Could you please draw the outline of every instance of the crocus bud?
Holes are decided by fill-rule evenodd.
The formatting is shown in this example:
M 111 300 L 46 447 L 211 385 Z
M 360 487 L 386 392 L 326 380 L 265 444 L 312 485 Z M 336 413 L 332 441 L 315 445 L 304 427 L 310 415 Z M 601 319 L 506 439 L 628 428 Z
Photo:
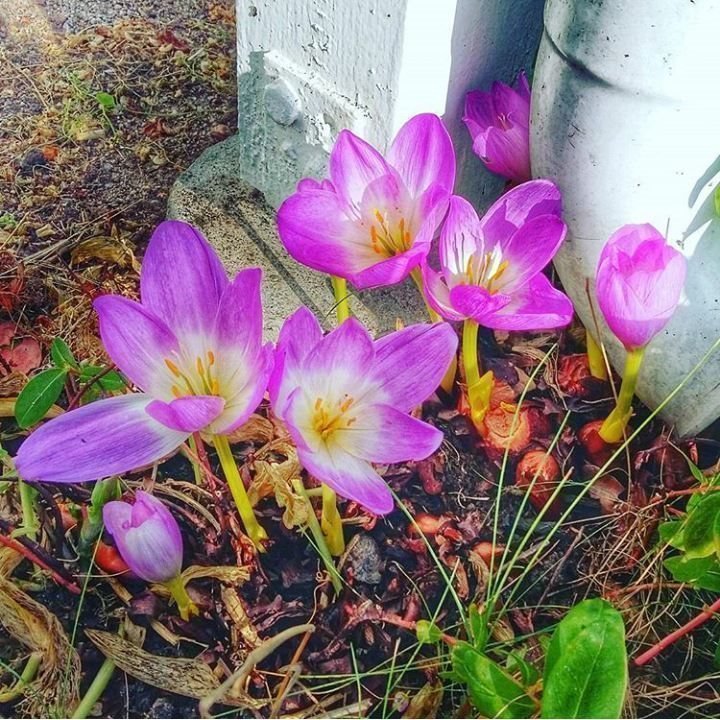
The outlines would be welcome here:
M 496 81 L 489 92 L 474 91 L 469 93 L 466 98 L 464 120 L 473 140 L 473 150 L 483 161 L 490 171 L 518 183 L 531 179 L 530 166 L 529 133 L 530 103 L 530 89 L 525 73 L 519 73 L 515 89 Z
M 103 517 L 106 528 L 112 536 L 121 556 L 135 575 L 149 582 L 156 583 L 168 583 L 178 577 L 182 567 L 183 545 L 180 529 L 175 519 L 161 501 L 146 492 L 137 491 L 135 504 L 119 501 L 111 501 L 103 507 Z
M 665 326 L 675 311 L 679 301 L 686 275 L 686 261 L 683 255 L 668 244 L 659 231 L 649 224 L 623 226 L 612 235 L 602 251 L 597 269 L 596 288 L 598 303 L 609 327 L 628 350 L 644 348 Z

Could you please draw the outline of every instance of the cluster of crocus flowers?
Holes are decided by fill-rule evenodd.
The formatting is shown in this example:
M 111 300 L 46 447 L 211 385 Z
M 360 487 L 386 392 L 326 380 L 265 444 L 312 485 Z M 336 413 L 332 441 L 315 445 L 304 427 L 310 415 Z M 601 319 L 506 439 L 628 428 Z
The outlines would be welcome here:
M 154 232 L 145 255 L 140 279 L 141 303 L 109 294 L 94 301 L 103 342 L 110 358 L 141 392 L 96 401 L 52 420 L 31 434 L 17 453 L 16 466 L 20 477 L 30 481 L 70 483 L 94 480 L 147 466 L 176 451 L 194 432 L 212 438 L 222 462 L 234 498 L 250 538 L 258 545 L 266 536 L 255 517 L 229 450 L 227 435 L 247 420 L 263 398 L 273 363 L 273 347 L 262 344 L 261 270 L 253 268 L 240 271 L 231 282 L 213 249 L 196 229 L 180 221 L 165 221 Z
M 604 422 L 599 432 L 602 439 L 610 444 L 620 442 L 632 413 L 631 405 L 645 349 L 652 339 L 665 327 L 677 308 L 683 289 L 686 272 L 686 260 L 680 252 L 671 246 L 657 229 L 648 224 L 624 225 L 612 235 L 602 250 L 596 273 L 596 293 L 599 306 L 609 327 L 627 350 L 625 369 L 616 407 Z
M 374 468 L 373 463 L 393 463 L 424 459 L 438 449 L 443 437 L 439 430 L 408 414 L 435 391 L 456 351 L 458 337 L 448 324 L 412 325 L 374 341 L 360 322 L 351 317 L 324 337 L 317 319 L 308 309 L 300 308 L 284 323 L 278 343 L 276 364 L 269 387 L 271 403 L 276 414 L 284 420 L 296 445 L 300 461 L 308 472 L 342 496 L 356 501 L 376 515 L 386 514 L 393 509 L 393 498 L 389 487 Z
M 451 140 L 441 120 L 431 113 L 413 117 L 401 128 L 384 156 L 372 146 L 348 130 L 341 131 L 330 155 L 328 179 L 321 182 L 307 178 L 298 183 L 297 191 L 284 202 L 278 212 L 278 227 L 280 236 L 290 255 L 299 262 L 312 268 L 349 281 L 359 289 L 396 284 L 403 280 L 418 266 L 427 254 L 436 231 L 445 214 L 455 179 L 455 158 Z
M 548 180 L 535 180 L 523 184 L 511 190 L 496 201 L 481 219 L 467 201 L 458 196 L 451 197 L 449 210 L 441 233 L 439 247 L 440 273 L 433 270 L 427 262 L 422 265 L 427 301 L 442 317 L 454 321 L 464 321 L 463 342 L 463 358 L 472 416 L 476 424 L 480 424 L 488 408 L 492 386 L 492 373 L 481 374 L 477 348 L 478 326 L 513 331 L 538 330 L 563 327 L 571 321 L 574 307 L 565 295 L 554 288 L 542 271 L 552 259 L 566 236 L 566 227 L 561 218 L 561 196 L 556 186 Z
M 515 89 L 501 82 L 495 82 L 489 92 L 473 91 L 467 94 L 463 119 L 472 137 L 474 152 L 479 156 L 490 171 L 515 183 L 525 182 L 531 178 L 529 141 L 530 133 L 530 102 L 531 96 L 529 84 L 524 73 L 520 73 L 517 79 Z
M 171 593 L 177 604 L 181 617 L 186 620 L 198 612 L 188 595 L 181 576 L 183 553 L 182 535 L 176 520 L 162 502 L 149 493 L 137 491 L 134 504 L 122 501 L 110 501 L 103 508 L 103 518 L 106 529 L 110 533 L 121 556 L 131 571 L 140 578 L 148 582 L 165 585 Z

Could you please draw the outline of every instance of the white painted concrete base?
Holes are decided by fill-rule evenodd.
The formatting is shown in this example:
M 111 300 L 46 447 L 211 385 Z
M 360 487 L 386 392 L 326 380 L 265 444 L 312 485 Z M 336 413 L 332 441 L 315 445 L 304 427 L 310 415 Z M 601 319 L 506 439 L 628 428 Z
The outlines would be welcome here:
M 612 232 L 625 223 L 652 223 L 689 258 L 686 288 L 678 311 L 665 330 L 651 343 L 641 374 L 637 395 L 652 408 L 658 407 L 695 366 L 720 335 L 720 220 L 714 212 L 711 195 L 720 180 L 718 129 L 720 94 L 716 91 L 720 54 L 717 32 L 720 27 L 720 0 L 685 1 L 661 0 L 547 0 L 545 36 L 539 52 L 534 81 L 531 144 L 533 174 L 554 179 L 562 191 L 570 236 L 555 261 L 562 281 L 585 325 L 593 327 L 585 281 L 592 289 L 599 252 Z M 697 433 L 720 415 L 720 355 L 718 351 L 662 414 L 683 434 Z M 603 323 L 602 336 L 616 369 L 623 370 L 624 351 Z
M 303 176 L 323 176 L 328 152 L 339 130 L 349 128 L 382 148 L 408 118 L 420 112 L 434 112 L 443 116 L 456 144 L 459 164 L 458 191 L 484 206 L 495 197 L 504 183 L 487 172 L 472 153 L 468 135 L 461 121 L 465 94 L 470 89 L 488 87 L 496 78 L 510 83 L 520 69 L 531 69 L 540 37 L 543 0 L 280 0 L 237 0 L 239 113 L 239 129 L 243 150 L 238 175 L 263 191 L 271 204 L 277 206 Z

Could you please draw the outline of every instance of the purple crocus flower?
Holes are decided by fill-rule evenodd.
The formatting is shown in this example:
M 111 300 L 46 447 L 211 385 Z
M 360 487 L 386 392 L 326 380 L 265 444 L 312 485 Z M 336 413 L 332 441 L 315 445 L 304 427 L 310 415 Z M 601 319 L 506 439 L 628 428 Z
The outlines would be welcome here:
M 572 320 L 573 308 L 571 302 L 563 293 L 555 289 L 541 271 L 551 260 L 565 237 L 566 227 L 561 218 L 561 196 L 555 185 L 548 180 L 536 180 L 521 185 L 511 190 L 494 203 L 481 220 L 466 199 L 453 195 L 441 235 L 439 250 L 441 273 L 436 272 L 424 262 L 423 273 L 428 303 L 447 320 L 472 320 L 489 328 L 515 331 L 548 329 L 566 325 Z
M 95 480 L 153 463 L 176 450 L 195 430 L 214 435 L 228 434 L 246 421 L 263 398 L 272 365 L 272 346 L 262 344 L 261 270 L 254 268 L 241 271 L 231 282 L 213 249 L 196 229 L 179 221 L 166 221 L 157 228 L 148 246 L 141 273 L 141 303 L 109 294 L 95 300 L 102 340 L 111 359 L 142 392 L 97 401 L 56 418 L 36 430 L 23 443 L 16 457 L 17 473 L 26 480 L 65 483 Z
M 105 527 L 112 536 L 120 555 L 133 573 L 148 582 L 157 583 L 167 583 L 178 577 L 182 569 L 183 549 L 182 535 L 176 520 L 161 501 L 145 491 L 137 491 L 134 504 L 121 501 L 111 501 L 103 506 L 103 518 Z
M 500 82 L 493 83 L 490 92 L 474 91 L 467 94 L 463 119 L 472 137 L 474 152 L 479 156 L 490 171 L 517 183 L 525 182 L 531 178 L 529 140 L 530 108 L 530 88 L 525 74 L 521 72 L 517 79 L 515 89 Z
M 393 509 L 393 498 L 388 486 L 373 468 L 371 463 L 392 463 L 424 459 L 439 447 L 443 436 L 439 430 L 409 415 L 409 411 L 429 397 L 438 386 L 456 350 L 458 337 L 447 323 L 413 325 L 374 341 L 360 322 L 352 317 L 324 337 L 318 321 L 308 309 L 300 308 L 284 323 L 278 343 L 275 368 L 268 388 L 274 412 L 284 420 L 296 445 L 300 461 L 308 472 L 344 497 L 357 501 L 373 513 L 384 514 Z
M 284 202 L 277 213 L 279 234 L 287 250 L 298 262 L 320 271 L 349 280 L 358 288 L 390 285 L 402 281 L 427 254 L 435 232 L 445 213 L 455 178 L 455 158 L 451 140 L 441 120 L 433 114 L 422 114 L 412 118 L 400 129 L 385 157 L 369 144 L 346 129 L 341 131 L 331 153 L 329 163 L 330 180 L 317 181 L 305 178 L 298 184 L 297 191 Z
M 675 311 L 681 296 L 686 274 L 686 261 L 683 255 L 667 243 L 662 234 L 650 224 L 624 225 L 612 235 L 602 250 L 597 269 L 596 288 L 598 303 L 609 327 L 628 350 L 644 347 L 664 328 Z

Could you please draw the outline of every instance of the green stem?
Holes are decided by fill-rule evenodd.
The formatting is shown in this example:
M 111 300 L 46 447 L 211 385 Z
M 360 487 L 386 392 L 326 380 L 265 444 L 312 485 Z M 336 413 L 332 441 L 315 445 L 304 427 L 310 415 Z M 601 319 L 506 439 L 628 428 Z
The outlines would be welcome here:
M 42 654 L 38 652 L 34 652 L 29 657 L 24 668 L 22 673 L 15 684 L 4 692 L 0 693 L 0 703 L 8 703 L 13 701 L 21 695 L 25 690 L 27 686 L 35 677 L 42 662 Z
M 481 374 L 481 368 L 478 347 L 478 323 L 470 319 L 466 319 L 463 326 L 462 355 L 472 420 L 477 427 L 481 424 L 489 408 L 491 392 L 493 388 L 494 378 L 492 370 Z
M 257 520 L 239 472 L 228 441 L 226 436 L 214 435 L 213 441 L 229 487 L 248 536 L 260 552 L 264 551 L 263 542 L 269 537 Z
M 37 492 L 34 488 L 23 481 L 19 479 L 19 491 L 21 503 L 23 522 L 22 533 L 30 539 L 36 539 L 39 528 L 39 522 L 36 510 L 35 503 Z
M 88 717 L 93 708 L 100 698 L 110 682 L 116 666 L 114 662 L 107 657 L 100 667 L 91 684 L 72 715 L 72 719 L 79 719 L 83 720 Z
M 195 438 L 195 434 L 189 436 L 188 440 L 188 444 L 193 454 L 190 459 L 193 468 L 194 478 L 196 485 L 202 485 L 202 471 L 196 458 L 198 457 L 198 447 Z
M 320 524 L 317 519 L 314 508 L 301 481 L 297 478 L 293 480 L 293 486 L 298 495 L 304 499 L 308 506 L 308 527 L 316 544 L 318 552 L 329 574 L 330 579 L 335 590 L 339 594 L 342 588 L 342 580 L 334 563 Z
M 629 350 L 626 357 L 625 368 L 616 406 L 604 422 L 599 431 L 600 437 L 606 442 L 611 444 L 620 442 L 623 438 L 625 429 L 632 414 L 632 402 L 645 350 L 645 347 Z
M 337 507 L 337 500 L 336 493 L 328 485 L 322 484 L 322 504 L 321 527 L 327 541 L 329 552 L 334 556 L 341 556 L 345 549 L 345 545 L 342 521 L 340 514 Z
M 338 324 L 341 324 L 342 322 L 350 317 L 350 311 L 346 279 L 335 276 L 331 276 L 334 294 L 336 302 L 336 309 Z
M 171 593 L 177 605 L 179 613 L 182 619 L 186 621 L 192 616 L 199 614 L 198 608 L 191 600 L 187 592 L 184 581 L 180 575 L 179 575 L 164 584 Z
M 603 380 L 607 380 L 608 376 L 602 349 L 590 332 L 586 330 L 586 345 L 590 372 L 593 377 Z

